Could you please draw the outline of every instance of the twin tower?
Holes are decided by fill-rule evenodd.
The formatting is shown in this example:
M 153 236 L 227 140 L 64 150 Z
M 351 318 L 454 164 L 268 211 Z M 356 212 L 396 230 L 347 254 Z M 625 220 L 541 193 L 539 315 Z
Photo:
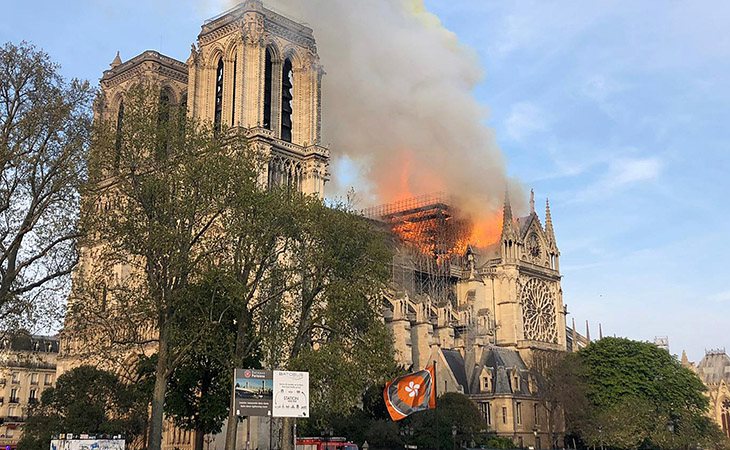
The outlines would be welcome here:
M 173 105 L 184 106 L 191 117 L 212 123 L 217 128 L 244 128 L 250 144 L 265 157 L 268 165 L 261 182 L 269 186 L 287 186 L 305 193 L 323 196 L 325 183 L 328 179 L 329 150 L 321 146 L 321 81 L 324 73 L 320 65 L 312 29 L 265 8 L 260 0 L 248 0 L 238 6 L 204 23 L 197 44 L 193 44 L 188 61 L 184 63 L 154 51 L 147 51 L 123 63 L 118 55 L 100 80 L 104 101 L 97 112 L 103 119 L 123 121 L 125 92 L 141 80 L 161 86 L 161 100 Z

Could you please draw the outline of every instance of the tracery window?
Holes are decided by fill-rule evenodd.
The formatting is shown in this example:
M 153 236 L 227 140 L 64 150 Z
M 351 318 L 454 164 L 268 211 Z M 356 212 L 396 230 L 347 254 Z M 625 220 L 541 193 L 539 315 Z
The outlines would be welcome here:
M 160 94 L 158 106 L 158 126 L 157 149 L 156 156 L 158 160 L 164 159 L 166 158 L 169 144 L 168 134 L 168 126 L 170 119 L 170 94 L 167 89 L 163 89 Z
M 725 399 L 722 404 L 721 418 L 722 422 L 722 428 L 725 435 L 730 438 L 730 399 Z
M 116 132 L 115 141 L 115 145 L 114 166 L 118 167 L 120 162 L 123 133 L 124 106 L 123 99 L 119 105 L 117 116 Z
M 523 318 L 525 339 L 553 343 L 557 343 L 557 334 L 555 301 L 555 297 L 545 281 L 534 278 L 528 281 L 523 287 L 521 293 L 521 299 Z
M 236 90 L 237 68 L 237 55 L 234 60 L 233 67 L 233 74 L 232 93 L 232 97 L 231 120 L 231 126 L 235 126 L 235 119 L 236 97 Z
M 293 69 L 291 60 L 287 58 L 284 62 L 282 76 L 282 95 L 281 118 L 281 139 L 288 142 L 292 142 L 292 117 L 293 109 L 292 105 L 293 93 Z
M 222 57 L 218 63 L 216 71 L 215 97 L 214 112 L 214 128 L 217 132 L 221 130 L 221 129 L 223 98 L 224 64 Z
M 267 48 L 265 56 L 264 87 L 264 100 L 263 123 L 263 127 L 270 130 L 272 129 L 272 97 L 273 75 L 273 59 L 271 49 Z

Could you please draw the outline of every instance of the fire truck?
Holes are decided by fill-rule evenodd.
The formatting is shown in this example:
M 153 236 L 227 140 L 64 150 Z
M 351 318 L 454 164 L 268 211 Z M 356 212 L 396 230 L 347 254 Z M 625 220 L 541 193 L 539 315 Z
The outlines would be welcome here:
M 315 437 L 305 437 L 301 438 L 297 438 L 297 443 L 296 450 L 358 450 L 358 446 L 343 437 L 329 437 L 325 438 Z

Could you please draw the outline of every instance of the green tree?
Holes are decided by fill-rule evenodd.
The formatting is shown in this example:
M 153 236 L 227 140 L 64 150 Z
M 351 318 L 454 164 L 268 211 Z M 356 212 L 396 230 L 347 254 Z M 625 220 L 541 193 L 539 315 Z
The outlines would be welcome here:
M 437 408 L 412 415 L 402 421 L 402 426 L 413 426 L 413 437 L 408 433 L 404 438 L 407 444 L 416 444 L 419 448 L 436 449 L 434 448 L 449 449 L 455 445 L 460 448 L 464 445 L 470 446 L 472 441 L 476 443 L 487 437 L 486 430 L 486 425 L 482 416 L 474 402 L 464 395 L 457 393 L 446 393 L 437 399 Z M 456 431 L 455 436 L 452 431 Z
M 42 395 L 40 404 L 32 408 L 27 419 L 19 446 L 20 450 L 48 450 L 52 436 L 59 433 L 124 435 L 128 444 L 142 436 L 147 415 L 145 402 L 142 395 L 131 386 L 120 381 L 114 374 L 89 366 L 81 366 L 63 374 L 58 378 L 56 387 L 45 390 Z
M 380 319 L 381 309 L 380 296 L 389 281 L 389 265 L 391 258 L 385 234 L 367 221 L 341 205 L 328 206 L 317 199 L 305 198 L 295 217 L 296 233 L 283 268 L 292 285 L 284 295 L 271 295 L 267 311 L 276 311 L 278 320 L 260 321 L 268 325 L 261 332 L 264 348 L 263 360 L 272 366 L 311 371 L 312 396 L 313 407 L 325 410 L 332 414 L 345 414 L 359 403 L 362 392 L 374 381 L 384 381 L 394 365 L 392 337 Z M 284 445 L 291 442 L 291 425 L 285 420 L 282 432 Z
M 19 45 L 8 43 L 0 47 L 0 333 L 21 327 L 32 327 L 37 321 L 58 319 L 58 290 L 64 291 L 70 273 L 78 259 L 75 243 L 80 235 L 77 225 L 79 205 L 78 190 L 85 177 L 85 164 L 90 132 L 90 105 L 93 92 L 87 82 L 65 80 L 47 54 L 22 41 Z
M 651 344 L 616 338 L 605 338 L 590 345 L 578 353 L 580 376 L 584 379 L 591 412 L 590 417 L 581 427 L 580 434 L 587 445 L 626 449 L 637 449 L 643 446 L 658 446 L 662 448 L 677 448 L 700 445 L 710 447 L 715 443 L 717 427 L 706 418 L 708 400 L 704 393 L 706 389 L 698 377 L 686 368 L 667 352 Z
M 217 303 L 193 302 L 195 287 L 222 257 L 225 246 L 220 237 L 220 222 L 237 190 L 257 182 L 257 160 L 249 154 L 243 138 L 239 135 L 213 131 L 212 127 L 187 118 L 183 110 L 176 114 L 162 113 L 159 86 L 139 85 L 126 93 L 123 121 L 118 131 L 116 124 L 100 122 L 95 125 L 95 137 L 89 162 L 90 182 L 85 192 L 83 224 L 89 232 L 84 245 L 91 250 L 95 262 L 79 281 L 72 304 L 70 327 L 76 335 L 93 341 L 88 347 L 108 358 L 119 357 L 123 366 L 129 366 L 130 355 L 143 353 L 153 344 L 157 351 L 148 448 L 160 450 L 164 404 L 168 383 L 176 368 L 182 364 L 208 332 L 207 326 L 181 326 L 186 318 L 195 316 L 214 324 L 221 320 Z M 107 274 L 120 273 L 122 277 L 112 278 Z

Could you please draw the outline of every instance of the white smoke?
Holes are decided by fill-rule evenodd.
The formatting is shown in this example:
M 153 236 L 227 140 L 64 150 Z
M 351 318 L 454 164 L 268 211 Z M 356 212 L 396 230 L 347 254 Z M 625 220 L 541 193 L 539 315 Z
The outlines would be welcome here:
M 503 156 L 497 146 L 492 132 L 482 124 L 486 113 L 473 96 L 473 87 L 481 80 L 482 72 L 475 55 L 459 43 L 455 35 L 444 28 L 437 17 L 427 11 L 420 0 L 265 0 L 264 5 L 293 19 L 304 21 L 314 30 L 321 61 L 327 73 L 323 83 L 323 141 L 330 144 L 335 163 L 332 170 L 345 166 L 359 171 L 359 179 L 367 184 L 354 186 L 367 203 L 390 202 L 405 196 L 443 191 L 460 199 L 467 210 L 480 210 L 479 215 L 496 212 L 501 206 L 507 181 Z M 335 173 L 335 184 L 328 189 L 342 192 L 349 187 L 336 182 L 343 177 Z M 346 158 L 345 164 L 338 164 L 337 158 Z M 513 199 L 520 203 L 522 195 L 514 195 Z

